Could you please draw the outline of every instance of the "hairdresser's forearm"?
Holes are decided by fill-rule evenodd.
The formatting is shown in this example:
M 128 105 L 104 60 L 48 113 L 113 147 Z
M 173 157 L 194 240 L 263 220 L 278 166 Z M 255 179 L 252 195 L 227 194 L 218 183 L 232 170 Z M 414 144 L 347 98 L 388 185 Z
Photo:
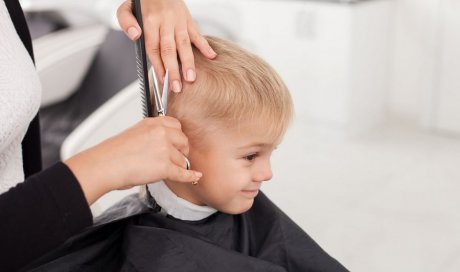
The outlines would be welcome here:
M 110 154 L 104 152 L 104 146 L 99 146 L 85 151 L 72 157 L 64 162 L 76 177 L 81 187 L 89 207 L 98 199 L 105 194 L 116 189 L 117 180 L 121 178 L 113 174 L 117 171 L 109 166 Z
M 0 263 L 1 271 L 16 271 L 58 246 L 71 236 L 92 224 L 92 216 L 79 184 L 75 177 L 65 164 L 59 163 L 43 171 L 30 177 L 24 182 L 0 195 L 0 253 Z

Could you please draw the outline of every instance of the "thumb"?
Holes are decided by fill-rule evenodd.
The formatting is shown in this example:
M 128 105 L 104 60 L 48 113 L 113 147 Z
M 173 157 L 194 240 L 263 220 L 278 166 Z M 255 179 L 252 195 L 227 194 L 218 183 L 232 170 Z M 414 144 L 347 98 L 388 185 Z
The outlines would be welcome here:
M 122 4 L 120 5 L 117 11 L 117 16 L 119 24 L 122 29 L 127 36 L 132 40 L 137 40 L 140 36 L 142 31 L 135 17 L 132 12 L 132 0 L 127 0 Z
M 180 182 L 195 182 L 199 180 L 203 175 L 202 173 L 197 171 L 191 170 L 187 170 L 181 167 L 175 165 L 170 168 L 170 169 L 168 177 L 169 179 Z

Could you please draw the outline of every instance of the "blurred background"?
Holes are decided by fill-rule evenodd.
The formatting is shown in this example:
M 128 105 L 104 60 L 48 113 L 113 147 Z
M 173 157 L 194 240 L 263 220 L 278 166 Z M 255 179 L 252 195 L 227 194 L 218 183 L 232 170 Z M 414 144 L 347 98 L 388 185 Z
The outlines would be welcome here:
M 273 159 L 274 179 L 265 184 L 265 192 L 327 251 L 352 271 L 460 271 L 460 58 L 460 0 L 315 0 L 185 0 L 203 33 L 230 39 L 264 58 L 281 74 L 291 91 L 296 107 L 295 121 Z M 43 85 L 41 120 L 45 165 L 50 165 L 100 141 L 141 119 L 135 64 L 134 46 L 119 29 L 115 16 L 120 0 L 22 0 L 34 41 L 37 66 Z M 109 193 L 93 206 L 93 214 L 98 214 L 128 192 Z

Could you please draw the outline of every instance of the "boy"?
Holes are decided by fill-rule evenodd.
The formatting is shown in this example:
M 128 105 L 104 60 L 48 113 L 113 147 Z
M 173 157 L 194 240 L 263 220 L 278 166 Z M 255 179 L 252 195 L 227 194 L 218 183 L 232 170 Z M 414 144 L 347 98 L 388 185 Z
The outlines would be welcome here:
M 134 197 L 129 198 L 103 215 L 113 221 L 93 228 L 69 241 L 63 248 L 39 262 L 44 265 L 34 271 L 122 271 L 347 271 L 342 265 L 328 255 L 305 233 L 259 191 L 263 182 L 271 179 L 270 155 L 281 140 L 293 115 L 292 102 L 287 88 L 273 69 L 258 57 L 229 42 L 215 38 L 208 38 L 208 42 L 218 53 L 216 60 L 207 60 L 196 53 L 196 66 L 199 76 L 193 84 L 185 84 L 183 93 L 170 95 L 167 114 L 180 120 L 184 133 L 188 136 L 190 147 L 189 158 L 192 168 L 202 172 L 203 176 L 197 185 L 176 183 L 169 180 L 161 181 L 148 185 L 149 209 Z M 132 214 L 134 208 L 136 214 L 120 220 L 112 220 L 128 210 Z

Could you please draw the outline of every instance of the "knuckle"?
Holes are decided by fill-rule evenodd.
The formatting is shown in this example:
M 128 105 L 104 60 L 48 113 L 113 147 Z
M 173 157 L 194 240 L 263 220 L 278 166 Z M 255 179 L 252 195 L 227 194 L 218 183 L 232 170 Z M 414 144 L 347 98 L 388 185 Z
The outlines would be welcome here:
M 160 50 L 162 55 L 167 56 L 175 54 L 176 49 L 174 43 L 166 42 L 168 43 L 163 43 Z
M 144 129 L 143 130 L 148 132 L 151 128 L 153 123 L 151 119 L 153 118 L 144 118 L 140 123 L 140 128 Z
M 169 116 L 165 116 L 164 118 L 165 124 L 166 124 L 174 128 L 181 128 L 181 124 L 180 123 L 176 118 Z
M 179 51 L 180 55 L 180 60 L 182 64 L 182 67 L 187 68 L 187 69 L 193 67 L 194 67 L 194 56 L 192 51 L 185 48 L 180 48 L 184 50 L 183 51 Z
M 159 54 L 160 50 L 160 46 L 158 42 L 154 37 L 149 37 L 151 38 L 146 39 L 146 46 L 149 51 L 150 52 L 154 54 Z
M 175 118 L 171 117 L 170 116 L 171 123 L 175 126 L 179 128 L 183 127 L 182 126 L 179 120 Z
M 171 22 L 175 22 L 178 16 L 178 12 L 177 9 L 167 9 L 163 11 L 163 14 L 166 19 L 167 23 Z
M 184 78 L 187 72 L 186 71 L 191 68 L 193 69 L 195 66 L 193 55 L 181 55 L 180 57 L 181 65 L 183 69 L 183 72 Z
M 190 40 L 189 36 L 186 32 L 182 32 L 177 35 L 177 42 L 178 46 L 183 47 L 191 46 L 190 45 Z
M 145 22 L 145 24 L 150 25 L 158 25 L 158 21 L 161 20 L 161 17 L 157 16 L 147 15 L 148 16 L 143 16 L 143 22 Z
M 185 155 L 183 156 L 188 156 L 189 154 L 189 149 L 186 147 L 184 147 L 182 153 Z M 184 165 L 188 165 L 187 160 L 184 159 Z
M 158 121 L 154 118 L 145 118 L 144 121 L 147 127 L 151 130 L 158 126 Z
M 153 55 L 160 55 L 161 51 L 158 45 L 152 45 L 150 51 Z

